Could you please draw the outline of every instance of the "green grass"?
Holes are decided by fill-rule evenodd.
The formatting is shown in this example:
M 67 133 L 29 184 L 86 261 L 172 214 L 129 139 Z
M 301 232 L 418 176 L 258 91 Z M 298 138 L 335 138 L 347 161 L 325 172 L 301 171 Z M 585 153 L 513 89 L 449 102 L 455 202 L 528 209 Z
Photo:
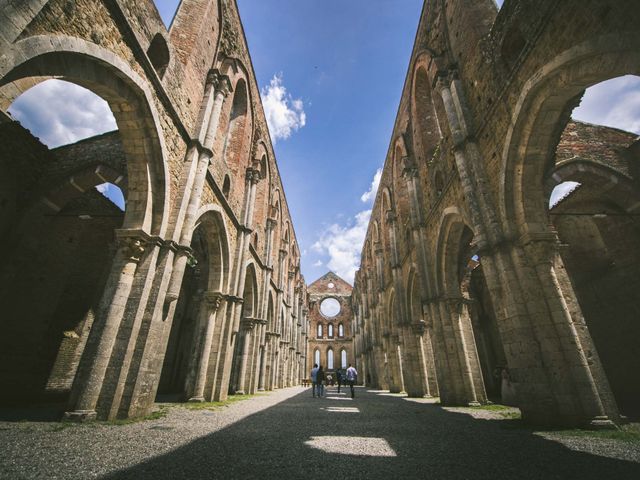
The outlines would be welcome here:
M 482 405 L 465 407 L 477 410 L 481 410 L 495 412 L 497 413 L 505 419 L 514 420 L 521 419 L 521 412 L 513 407 L 503 405 L 490 403 Z
M 632 424 L 630 425 L 625 425 L 616 430 L 587 430 L 579 429 L 561 430 L 553 431 L 554 434 L 571 437 L 582 437 L 602 439 L 608 439 L 622 441 L 631 443 L 640 444 L 640 425 L 636 424 Z
M 139 417 L 123 419 L 105 420 L 101 420 L 85 422 L 76 422 L 64 420 L 54 425 L 49 431 L 56 432 L 69 428 L 82 427 L 96 428 L 94 427 L 102 425 L 109 426 L 120 426 L 133 424 L 146 421 L 157 420 L 165 417 L 168 412 L 168 406 L 162 406 L 157 410 L 150 413 L 150 414 L 143 417 Z
M 263 396 L 269 394 L 262 393 L 251 395 L 230 395 L 225 401 L 209 402 L 202 402 L 184 403 L 172 404 L 172 406 L 177 407 L 185 408 L 191 410 L 215 410 L 224 407 L 228 406 L 236 402 L 246 400 L 256 396 Z
M 118 419 L 103 421 L 94 422 L 94 423 L 112 426 L 119 426 L 132 424 L 147 421 L 153 420 L 157 420 L 165 417 L 168 412 L 168 408 L 165 406 L 161 406 L 160 409 L 150 413 L 149 415 L 143 417 L 139 417 L 123 419 Z

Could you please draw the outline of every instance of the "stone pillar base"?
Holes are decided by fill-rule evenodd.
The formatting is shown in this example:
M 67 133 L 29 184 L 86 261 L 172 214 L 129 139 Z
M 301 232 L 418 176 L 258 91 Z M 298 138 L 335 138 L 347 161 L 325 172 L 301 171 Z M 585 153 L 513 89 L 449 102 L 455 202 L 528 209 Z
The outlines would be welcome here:
M 97 414 L 95 410 L 75 410 L 77 411 L 65 412 L 63 418 L 64 421 L 79 422 L 83 422 L 96 420 Z
M 205 402 L 205 401 L 204 397 L 200 396 L 196 397 L 193 397 L 188 399 L 188 403 L 200 403 Z
M 481 406 L 481 403 L 477 401 L 472 401 L 467 403 L 467 406 L 472 407 L 477 407 Z
M 618 430 L 617 425 L 606 416 L 597 416 L 592 419 L 589 424 L 589 427 L 594 430 Z
M 234 395 L 244 395 L 246 394 L 244 390 L 238 390 L 234 392 Z
M 258 388 L 257 391 L 260 392 L 264 392 L 265 390 L 265 388 Z

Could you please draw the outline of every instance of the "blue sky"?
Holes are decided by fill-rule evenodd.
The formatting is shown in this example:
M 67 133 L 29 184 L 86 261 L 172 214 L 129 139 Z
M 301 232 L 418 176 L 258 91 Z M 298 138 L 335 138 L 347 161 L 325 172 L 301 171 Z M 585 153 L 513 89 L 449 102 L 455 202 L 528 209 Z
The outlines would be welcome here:
M 301 100 L 306 117 L 305 125 L 286 139 L 276 139 L 275 150 L 302 254 L 302 269 L 307 281 L 311 282 L 331 269 L 351 282 L 365 231 L 372 200 L 363 203 L 360 196 L 371 187 L 372 179 L 385 158 L 422 6 L 422 0 L 334 0 L 312 1 L 288 0 L 237 0 L 258 82 L 261 87 L 269 85 L 274 75 L 279 75 L 291 98 Z
M 278 162 L 302 255 L 302 270 L 308 284 L 331 269 L 349 281 L 353 280 L 376 189 L 376 174 L 385 159 L 422 5 L 423 0 L 237 0 L 272 136 Z M 115 124 L 107 105 L 87 90 L 51 79 L 23 94 L 8 110 L 47 145 L 58 146 L 113 129 Z M 585 121 L 613 126 L 640 133 L 640 78 L 623 77 L 589 89 L 581 107 L 574 112 L 574 117 Z M 179 0 L 155 0 L 166 25 L 170 23 Z M 115 187 L 101 187 L 102 192 L 117 202 Z

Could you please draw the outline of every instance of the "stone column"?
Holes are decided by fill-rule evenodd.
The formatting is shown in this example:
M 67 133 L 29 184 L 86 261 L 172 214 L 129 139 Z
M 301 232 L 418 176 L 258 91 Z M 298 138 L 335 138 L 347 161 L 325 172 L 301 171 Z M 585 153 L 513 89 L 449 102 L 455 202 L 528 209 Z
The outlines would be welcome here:
M 195 175 L 185 211 L 180 241 L 180 245 L 190 245 L 197 214 L 200 207 L 202 194 L 209 164 L 214 154 L 212 150 L 219 125 L 224 100 L 232 90 L 228 76 L 218 78 L 215 84 L 215 94 L 210 116 L 205 130 L 204 141 L 200 149 Z M 174 263 L 174 267 L 166 296 L 170 300 L 177 299 L 179 294 L 188 257 L 183 251 L 178 251 Z
M 204 393 L 214 330 L 216 321 L 216 315 L 221 303 L 222 297 L 221 292 L 205 292 L 203 306 L 204 314 L 201 320 L 201 329 L 202 333 L 199 347 L 196 353 L 195 370 L 195 375 L 193 392 L 188 402 L 205 402 Z
M 589 335 L 570 281 L 565 277 L 561 283 L 558 274 L 566 275 L 563 268 L 555 268 L 562 263 L 558 252 L 559 242 L 555 235 L 541 236 L 536 237 L 532 236 L 525 240 L 524 250 L 534 269 L 537 282 L 541 287 L 532 286 L 530 301 L 548 307 L 548 317 L 543 320 L 538 318 L 535 324 L 537 338 L 545 338 L 547 349 L 544 363 L 555 372 L 555 384 L 553 388 L 559 415 L 573 423 L 588 421 L 594 425 L 601 426 L 612 424 L 610 418 L 618 421 L 618 413 L 614 402 L 607 401 L 608 385 L 594 346 Z M 593 375 L 600 376 L 601 384 L 599 389 Z M 576 417 L 574 421 L 569 420 L 572 415 Z M 587 351 L 591 358 L 587 359 Z
M 130 236 L 132 232 L 121 230 L 116 230 L 117 249 L 110 275 L 97 311 L 91 334 L 85 352 L 94 354 L 83 356 L 73 388 L 70 405 L 71 410 L 65 413 L 65 419 L 82 421 L 96 419 L 96 407 L 116 340 L 117 333 L 121 324 L 138 265 L 145 251 L 146 239 L 142 236 Z
M 427 386 L 428 394 L 435 397 L 439 396 L 439 388 L 437 378 L 432 338 L 433 338 L 433 330 L 431 324 L 426 324 L 424 331 L 424 335 L 421 336 L 422 341 L 421 345 L 422 357 L 424 359 L 426 374 Z
M 387 332 L 384 336 L 384 341 L 387 359 L 389 386 L 389 391 L 392 393 L 399 393 L 403 390 L 402 379 L 402 374 L 400 366 L 398 347 L 399 339 L 397 335 L 393 335 Z
M 244 318 L 241 327 L 243 334 L 243 344 L 241 356 L 241 361 L 238 376 L 238 382 L 235 393 L 236 395 L 245 394 L 246 373 L 248 358 L 249 348 L 255 324 L 254 320 L 250 318 Z

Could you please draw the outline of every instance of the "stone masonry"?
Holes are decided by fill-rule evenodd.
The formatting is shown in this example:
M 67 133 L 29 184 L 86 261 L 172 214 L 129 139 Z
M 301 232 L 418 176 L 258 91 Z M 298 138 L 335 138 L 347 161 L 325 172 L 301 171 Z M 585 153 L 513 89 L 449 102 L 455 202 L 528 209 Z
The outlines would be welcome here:
M 151 0 L 0 0 L 0 170 L 0 242 L 6 257 L 0 268 L 1 327 L 0 346 L 0 402 L 67 401 L 66 416 L 71 419 L 120 418 L 147 415 L 159 394 L 185 401 L 223 400 L 230 393 L 247 393 L 299 384 L 306 366 L 306 286 L 300 272 L 300 255 L 237 8 L 233 0 L 183 0 L 168 31 Z M 49 78 L 59 78 L 91 90 L 110 105 L 119 130 L 51 151 L 4 113 L 22 92 Z M 104 183 L 118 185 L 127 201 L 124 214 L 93 188 Z
M 333 272 L 329 272 L 308 286 L 309 314 L 308 356 L 306 372 L 307 378 L 314 363 L 321 364 L 327 374 L 331 374 L 335 380 L 335 374 L 338 369 L 346 369 L 349 363 L 355 364 L 355 359 L 353 355 L 353 313 L 351 305 L 352 299 L 352 286 Z M 322 307 L 323 303 L 329 298 L 329 303 Z
M 568 121 L 587 87 L 617 76 L 640 73 L 640 9 L 636 1 L 592 0 L 506 0 L 499 12 L 493 0 L 425 0 L 380 185 L 374 205 L 353 293 L 356 357 L 371 386 L 406 392 L 411 396 L 439 395 L 444 405 L 463 405 L 505 400 L 502 384 L 511 384 L 525 420 L 552 425 L 609 426 L 639 414 L 640 396 L 637 379 L 630 378 L 640 365 L 637 290 L 640 279 L 638 263 L 640 196 L 640 146 L 635 134 Z M 570 180 L 580 185 L 550 210 L 548 201 L 554 187 Z

